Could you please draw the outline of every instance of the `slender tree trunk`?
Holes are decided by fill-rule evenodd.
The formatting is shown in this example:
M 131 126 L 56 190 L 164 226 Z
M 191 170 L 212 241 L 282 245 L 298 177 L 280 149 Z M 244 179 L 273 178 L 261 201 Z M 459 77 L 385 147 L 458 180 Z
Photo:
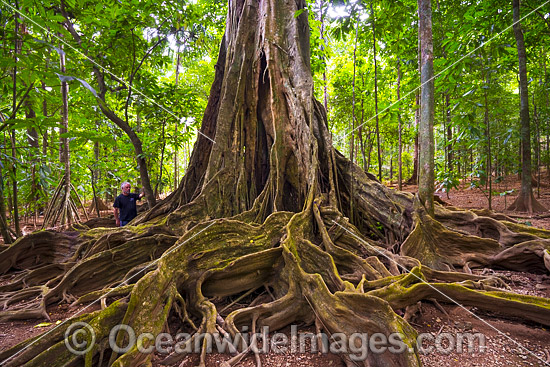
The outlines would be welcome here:
M 63 199 L 64 205 L 63 212 L 61 216 L 61 225 L 71 224 L 73 218 L 69 209 L 71 186 L 70 157 L 69 142 L 68 138 L 62 135 L 68 133 L 68 83 L 63 81 L 61 83 L 62 104 L 61 119 L 62 120 L 60 132 L 61 136 L 60 140 L 61 142 L 61 163 L 63 164 L 65 172 L 64 175 L 64 201 Z M 66 73 L 65 55 L 63 52 L 60 56 L 60 69 L 62 73 Z
M 352 110 L 350 126 L 351 131 L 350 138 L 350 161 L 352 164 L 355 163 L 354 148 L 355 144 L 354 140 L 355 136 L 355 88 L 356 66 L 356 56 L 358 39 L 358 35 L 359 19 L 356 20 L 355 35 L 354 47 L 353 56 L 353 64 L 352 87 Z
M 547 171 L 546 172 L 548 177 L 550 177 L 550 119 L 546 119 L 546 167 Z M 546 88 L 547 84 L 547 77 L 546 56 L 547 58 L 546 52 L 543 52 L 543 56 L 544 76 L 544 81 L 545 79 L 544 85 Z M 550 99 L 548 93 L 544 93 L 545 97 L 546 106 L 547 110 L 550 110 Z
M 447 158 L 447 168 L 450 173 L 453 169 L 453 162 L 454 156 L 453 158 L 452 133 L 452 128 L 451 124 L 452 122 L 451 116 L 450 101 L 450 96 L 448 92 L 445 95 L 446 114 L 447 126 L 446 136 L 447 144 L 446 142 Z
M 39 192 L 39 183 L 36 176 L 36 172 L 39 161 L 40 147 L 38 134 L 35 128 L 27 128 L 27 141 L 29 145 L 28 155 L 29 154 L 28 160 L 30 163 L 31 189 L 31 192 L 29 196 L 31 198 L 31 203 L 33 211 L 33 216 L 36 220 L 37 211 L 38 210 Z M 36 118 L 36 113 L 32 108 L 30 103 L 26 103 L 26 118 L 31 119 Z
M 0 232 L 2 236 L 3 240 L 5 244 L 10 244 L 14 241 L 10 233 L 8 221 L 6 215 L 5 197 L 4 192 L 4 179 L 2 174 L 2 170 L 0 168 Z
M 456 163 L 457 161 L 457 171 L 459 176 L 463 178 L 462 176 L 463 168 L 464 166 L 462 161 L 463 153 L 459 145 L 458 149 Z M 461 128 L 457 127 L 455 132 L 458 136 L 459 135 L 459 131 L 460 129 Z
M 487 168 L 488 190 L 488 209 L 492 211 L 492 166 L 491 143 L 491 135 L 489 114 L 488 99 L 487 87 L 484 91 L 485 109 L 484 115 L 484 119 L 486 127 L 487 147 Z M 486 73 L 486 86 L 489 87 L 488 70 Z
M 397 114 L 398 120 L 398 190 L 402 191 L 402 129 L 401 108 L 401 99 L 400 95 L 401 79 L 402 75 L 401 74 L 401 63 L 398 57 L 397 68 L 397 99 L 399 104 L 398 115 Z
M 177 143 L 178 135 L 178 126 L 179 122 L 176 118 L 175 127 L 175 131 L 174 136 L 176 140 L 174 143 L 174 175 L 173 192 L 177 189 L 179 182 L 179 172 L 178 141 Z M 179 83 L 179 70 L 181 62 L 181 55 L 178 47 L 176 67 L 175 83 L 176 87 Z
M 473 150 L 471 147 L 469 150 L 469 162 L 470 172 L 473 173 L 474 167 L 474 163 Z M 473 183 L 473 175 L 470 175 L 470 183 Z
M 97 196 L 95 185 L 96 178 L 94 172 L 95 170 L 90 167 L 91 177 L 91 183 L 93 194 L 93 206 L 95 207 L 97 218 L 101 217 L 99 206 L 99 199 Z
M 536 133 L 534 138 L 535 144 L 536 162 L 537 184 L 537 198 L 541 199 L 540 198 L 540 188 L 541 184 L 540 179 L 541 174 L 540 169 L 541 156 L 540 141 L 540 130 L 539 117 L 536 103 L 535 98 L 535 92 L 533 92 L 533 101 L 534 117 Z
M 389 181 L 390 185 L 392 185 L 393 177 L 393 152 L 391 150 L 393 149 L 390 149 L 390 158 L 389 175 Z
M 359 132 L 360 146 L 362 157 L 362 166 L 364 171 L 367 172 L 368 170 L 366 156 L 365 151 L 363 134 L 364 116 L 364 99 L 362 95 L 361 100 L 361 118 L 359 128 Z M 364 76 L 362 72 L 361 74 L 362 86 L 362 90 L 364 90 Z
M 98 167 L 97 163 L 93 164 L 93 169 L 91 169 L 92 178 L 91 178 L 93 193 L 94 206 L 96 207 L 96 212 L 98 217 L 100 217 L 99 203 L 99 199 L 97 191 L 95 186 L 97 182 L 101 182 L 101 173 Z M 97 140 L 94 144 L 94 158 L 95 162 L 100 162 L 100 153 L 101 149 L 100 144 Z M 99 128 L 99 121 L 96 121 L 96 128 L 100 129 Z
M 418 128 L 420 124 L 420 95 L 417 91 L 415 101 L 416 101 L 415 118 L 415 127 L 417 131 L 415 135 L 414 142 L 413 170 L 412 174 L 406 184 L 415 185 L 418 183 L 419 151 L 419 143 Z
M 1 234 L 5 244 L 11 244 L 14 240 L 10 232 L 9 224 L 8 219 L 6 215 L 7 210 L 6 205 L 5 188 L 4 187 L 5 181 L 3 177 L 3 173 L 0 167 L 0 234 Z M 0 112 L 0 120 L 5 123 L 4 115 Z M 7 148 L 6 139 L 4 133 L 4 147 Z
M 104 115 L 112 121 L 126 133 L 132 143 L 139 168 L 141 184 L 143 187 L 149 206 L 149 207 L 153 207 L 156 202 L 149 178 L 149 174 L 144 152 L 142 147 L 142 143 L 135 131 L 111 110 L 109 109 L 103 103 L 99 105 Z
M 362 165 L 361 165 L 364 171 L 366 171 L 366 156 L 364 144 L 363 132 L 363 128 L 361 125 L 358 129 L 358 134 L 359 142 L 361 153 L 362 161 Z
M 416 133 L 414 143 L 413 173 L 407 182 L 409 184 L 418 184 L 419 180 L 419 134 L 420 118 L 421 98 L 420 93 L 417 89 L 415 101 L 416 102 L 415 115 L 415 123 Z M 420 25 L 418 28 L 418 42 L 417 46 L 418 50 L 417 55 L 418 65 L 418 69 L 419 75 L 421 72 L 421 56 L 422 52 L 421 45 L 422 42 L 420 30 Z
M 528 92 L 527 67 L 526 62 L 526 52 L 523 32 L 519 23 L 520 17 L 520 7 L 519 0 L 512 0 L 514 25 L 513 26 L 518 52 L 520 97 L 520 112 L 521 130 L 522 154 L 522 169 L 521 188 L 520 193 L 515 201 L 509 208 L 509 210 L 525 211 L 531 213 L 536 212 L 547 211 L 535 198 L 532 191 L 531 158 L 530 127 Z
M 179 158 L 178 156 L 179 152 L 177 144 L 177 140 L 175 143 L 174 141 L 174 159 L 173 157 L 174 163 L 174 173 L 173 192 L 177 189 L 179 181 Z M 178 133 L 178 125 L 179 121 L 176 120 L 175 125 L 175 139 L 177 139 Z
M 42 154 L 45 158 L 47 156 L 48 144 L 48 128 L 46 127 L 42 133 Z M 48 106 L 47 101 L 44 97 L 44 99 L 42 103 L 42 115 L 45 117 L 49 116 L 48 115 Z M 46 91 L 46 85 L 44 81 L 42 81 L 41 84 L 43 90 Z
M 100 144 L 99 142 L 95 142 L 94 145 L 94 156 L 95 162 L 99 162 L 100 158 Z M 98 180 L 101 178 L 100 171 L 97 167 L 97 164 L 96 167 L 94 169 L 94 175 L 97 181 Z
M 350 165 L 353 165 L 355 162 L 355 143 L 354 139 L 355 135 L 355 87 L 356 65 L 356 53 L 357 49 L 358 35 L 359 19 L 356 20 L 355 37 L 353 59 L 353 68 L 352 91 L 352 113 L 351 120 L 350 153 Z M 353 220 L 354 212 L 354 205 L 353 200 L 350 200 L 350 207 L 349 211 L 350 215 L 350 220 Z M 350 187 L 351 193 L 351 197 L 355 196 L 354 195 L 353 174 L 349 177 L 351 177 Z
M 447 125 L 446 119 L 444 117 L 442 120 L 443 129 L 442 133 L 444 156 L 444 171 L 447 172 L 448 162 L 448 154 L 447 145 L 448 145 L 446 133 Z M 444 102 L 442 105 L 443 112 L 442 110 L 442 116 L 444 116 L 446 112 L 446 106 Z M 445 100 L 445 92 L 443 95 L 443 100 Z M 448 194 L 448 189 L 447 191 L 447 196 Z M 437 143 L 434 145 L 437 146 Z
M 11 149 L 13 161 L 11 165 L 12 172 L 14 179 L 12 179 L 12 192 L 13 197 L 12 201 L 13 209 L 13 220 L 16 234 L 18 237 L 22 235 L 20 224 L 18 206 L 18 201 L 17 172 L 17 168 L 15 163 L 17 159 L 16 148 L 16 131 L 13 129 L 10 136 L 12 149 Z M 19 14 L 17 11 L 14 15 L 14 40 L 14 61 L 15 65 L 13 69 L 13 87 L 12 92 L 13 96 L 12 105 L 12 114 L 11 118 L 16 118 L 17 98 L 17 70 L 18 56 L 21 51 L 22 41 L 19 37 Z M 16 9 L 19 9 L 18 0 L 15 4 Z
M 141 141 L 136 133 L 129 124 L 128 119 L 125 120 L 121 118 L 107 106 L 105 95 L 107 91 L 107 87 L 104 78 L 104 74 L 100 71 L 98 67 L 94 66 L 93 71 L 99 86 L 98 98 L 104 103 L 99 103 L 100 109 L 105 116 L 125 132 L 133 146 L 137 163 L 139 168 L 141 185 L 142 185 L 150 208 L 154 206 L 156 202 L 153 190 L 151 186 L 147 164 Z M 76 42 L 80 45 L 81 41 L 80 35 L 76 31 L 65 9 L 62 1 L 60 10 L 65 19 L 64 24 L 73 37 Z M 150 54 L 147 53 L 136 68 L 132 70 L 129 85 L 126 105 L 129 103 L 131 92 L 131 85 L 133 78 L 143 63 L 144 59 Z M 160 38 L 158 42 L 148 51 L 150 51 L 160 44 Z M 140 130 L 138 126 L 137 130 Z
M 325 26 L 324 19 L 325 15 L 324 8 L 325 8 L 323 0 L 320 0 L 319 6 L 320 18 L 320 38 L 322 42 L 321 45 L 321 52 L 324 51 L 326 43 L 325 34 Z M 323 68 L 323 103 L 325 110 L 328 114 L 328 97 L 327 82 L 326 67 Z M 323 61 L 325 67 L 326 65 L 326 55 L 322 52 Z
M 371 139 L 372 132 L 370 130 L 367 137 L 368 145 L 367 166 L 366 172 L 367 170 L 367 173 L 370 169 L 371 161 L 372 150 L 374 145 L 373 139 L 374 140 L 373 136 Z
M 432 21 L 431 0 L 418 0 L 419 14 L 419 23 L 421 42 L 421 114 L 419 132 L 419 186 L 418 190 L 420 202 L 424 205 L 428 213 L 434 217 L 434 138 L 433 134 L 434 116 L 434 84 L 432 28 Z
M 375 19 L 375 14 L 371 0 L 370 5 L 372 20 L 371 19 L 373 38 L 373 42 L 374 76 L 374 84 L 375 88 L 374 92 L 375 102 L 375 108 L 376 130 L 377 151 L 378 161 L 378 178 L 381 183 L 382 181 L 382 162 L 381 153 L 380 138 L 379 127 L 378 104 L 378 85 L 377 70 L 376 47 Z
M 160 193 L 159 192 L 159 186 L 162 179 L 163 166 L 164 160 L 164 156 L 166 145 L 165 134 L 165 130 L 166 120 L 163 121 L 162 130 L 162 141 L 163 143 L 161 151 L 161 156 L 159 168 L 159 173 L 157 177 L 157 181 L 155 187 L 154 194 L 155 192 L 155 198 L 159 197 Z M 161 185 L 161 189 L 162 191 L 162 187 Z

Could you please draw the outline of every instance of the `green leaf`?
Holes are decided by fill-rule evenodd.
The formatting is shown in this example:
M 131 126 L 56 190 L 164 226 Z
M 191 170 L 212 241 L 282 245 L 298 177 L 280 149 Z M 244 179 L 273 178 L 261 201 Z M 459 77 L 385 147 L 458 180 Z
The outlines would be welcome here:
M 0 67 L 11 67 L 15 65 L 15 62 L 13 58 L 9 57 L 0 57 Z
M 302 14 L 306 9 L 304 8 L 305 9 L 301 9 L 297 11 L 294 13 L 294 17 L 296 18 Z

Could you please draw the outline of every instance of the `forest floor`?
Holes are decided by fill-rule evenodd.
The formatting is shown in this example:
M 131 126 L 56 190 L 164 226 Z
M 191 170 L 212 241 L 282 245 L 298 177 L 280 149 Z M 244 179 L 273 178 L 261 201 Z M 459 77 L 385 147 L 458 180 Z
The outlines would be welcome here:
M 428 301 L 420 303 L 416 317 L 412 319 L 412 324 L 425 338 L 422 344 L 425 348 L 435 350 L 420 355 L 424 365 L 441 367 L 452 366 L 550 366 L 550 330 L 537 324 L 503 317 L 476 309 L 455 304 L 441 304 Z M 73 308 L 66 304 L 57 305 L 49 308 L 51 324 L 44 326 L 40 324 L 46 320 L 34 320 L 0 323 L 0 351 L 33 336 L 54 328 L 57 321 L 61 322 L 86 309 L 86 313 L 100 308 L 99 303 L 89 305 Z M 305 353 L 288 351 L 281 353 L 272 352 L 258 355 L 263 366 L 270 367 L 303 366 L 318 367 L 340 367 L 345 365 L 337 354 L 313 352 L 308 338 L 305 338 Z M 546 274 L 534 274 L 497 270 L 489 270 L 484 272 L 502 277 L 514 292 L 550 298 L 550 276 Z M 530 216 L 525 213 L 511 212 L 504 209 L 514 201 L 519 189 L 519 181 L 516 176 L 511 176 L 492 189 L 497 192 L 514 191 L 509 195 L 493 196 L 492 201 L 493 210 L 507 214 L 522 223 L 550 230 L 550 217 Z M 447 198 L 446 193 L 438 193 L 441 199 L 450 205 L 465 208 L 488 209 L 488 198 L 479 188 L 470 188 L 469 182 L 464 182 L 458 190 L 452 190 Z M 545 174 L 538 201 L 550 209 L 550 181 Z M 207 356 L 207 367 L 219 366 L 221 361 L 229 359 L 231 355 L 212 353 Z M 198 364 L 198 354 L 192 354 L 173 366 L 194 366 Z M 467 340 L 460 351 L 460 336 L 477 335 L 472 350 L 468 350 Z M 239 366 L 254 367 L 256 363 L 254 355 L 250 355 L 241 362 Z M 298 325 L 298 335 L 305 333 L 315 333 L 315 328 L 308 326 Z M 153 359 L 153 366 L 159 366 L 163 356 L 157 353 Z M 32 222 L 23 224 L 25 232 L 32 232 L 34 227 Z M 290 340 L 293 334 L 288 327 L 280 331 Z M 404 186 L 405 191 L 416 192 L 417 186 Z M 112 220 L 102 219 L 103 226 L 109 224 Z M 171 325 L 170 329 L 174 332 L 176 327 Z M 101 215 L 111 215 L 110 211 Z M 537 188 L 533 189 L 537 197 Z

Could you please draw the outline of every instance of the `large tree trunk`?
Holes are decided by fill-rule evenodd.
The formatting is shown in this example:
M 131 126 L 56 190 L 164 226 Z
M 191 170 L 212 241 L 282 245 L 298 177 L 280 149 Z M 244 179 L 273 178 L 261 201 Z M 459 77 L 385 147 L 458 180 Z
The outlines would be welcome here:
M 253 332 L 266 325 L 273 331 L 298 322 L 314 323 L 328 335 L 362 333 L 401 333 L 405 353 L 371 353 L 354 364 L 365 366 L 420 366 L 413 328 L 395 312 L 422 299 L 442 299 L 440 291 L 466 304 L 508 315 L 516 315 L 544 325 L 550 324 L 550 300 L 495 291 L 502 284 L 495 279 L 441 270 L 479 266 L 526 267 L 545 272 L 549 232 L 509 222 L 499 222 L 494 214 L 436 208 L 435 219 L 409 194 L 388 190 L 332 147 L 323 106 L 314 99 L 310 64 L 307 14 L 294 15 L 306 6 L 305 1 L 261 0 L 230 0 L 226 27 L 209 100 L 189 168 L 177 190 L 131 225 L 113 230 L 97 229 L 83 232 L 81 236 L 44 231 L 24 237 L 0 255 L 0 275 L 14 269 L 27 269 L 17 279 L 0 283 L 0 300 L 8 309 L 0 315 L 0 320 L 47 317 L 47 306 L 64 301 L 87 303 L 100 298 L 105 302 L 116 300 L 103 310 L 74 317 L 30 346 L 28 340 L 0 354 L 0 360 L 7 366 L 57 365 L 95 363 L 105 354 L 113 366 L 134 366 L 151 363 L 151 354 L 143 353 L 135 346 L 120 355 L 109 349 L 109 332 L 115 324 L 131 325 L 137 336 L 145 332 L 157 335 L 170 325 L 194 334 L 186 345 L 201 345 L 200 361 L 204 367 L 207 343 L 198 339 L 202 333 L 235 335 L 245 325 Z M 94 330 L 96 346 L 82 356 L 69 353 L 63 341 L 70 324 L 76 321 L 85 322 Z M 187 354 L 175 352 L 162 363 L 176 363 Z M 230 296 L 243 298 L 226 313 Z M 242 354 L 221 366 L 233 365 L 251 350 L 244 349 Z M 28 302 L 20 302 L 22 288 Z M 341 355 L 351 365 L 350 354 Z M 265 287 L 265 295 L 254 291 Z M 122 333 L 116 338 L 124 346 Z M 354 214 L 349 212 L 352 199 Z

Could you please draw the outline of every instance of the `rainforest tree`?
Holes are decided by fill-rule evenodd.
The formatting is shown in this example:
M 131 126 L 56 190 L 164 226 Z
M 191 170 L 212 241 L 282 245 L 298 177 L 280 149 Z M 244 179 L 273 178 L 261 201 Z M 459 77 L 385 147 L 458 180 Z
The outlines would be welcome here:
M 529 98 L 527 74 L 527 60 L 525 43 L 520 21 L 520 4 L 519 0 L 512 0 L 513 10 L 514 24 L 513 28 L 518 52 L 519 76 L 520 104 L 521 141 L 522 163 L 522 177 L 520 193 L 509 209 L 514 210 L 531 212 L 542 212 L 547 210 L 535 198 L 532 191 L 531 144 L 531 134 L 529 104 Z
M 129 324 L 138 335 L 145 332 L 155 335 L 163 331 L 170 316 L 178 317 L 182 327 L 195 333 L 188 343 L 193 344 L 200 333 L 236 333 L 245 325 L 254 331 L 265 325 L 275 330 L 297 322 L 314 323 L 327 333 L 400 333 L 410 352 L 369 354 L 363 366 L 420 366 L 414 328 L 396 312 L 423 299 L 452 300 L 507 315 L 514 315 L 545 325 L 550 325 L 550 300 L 505 292 L 501 279 L 469 274 L 469 268 L 491 266 L 544 272 L 550 270 L 549 233 L 515 223 L 509 218 L 489 212 L 473 212 L 434 206 L 435 217 L 430 216 L 414 195 L 389 190 L 333 148 L 323 107 L 313 96 L 308 19 L 304 0 L 230 0 L 225 31 L 219 50 L 215 78 L 187 173 L 175 192 L 126 227 L 115 229 L 81 227 L 78 233 L 37 232 L 22 238 L 0 254 L 0 273 L 22 270 L 0 287 L 0 299 L 6 310 L 0 316 L 0 321 L 47 317 L 47 308 L 59 302 L 86 303 L 101 298 L 105 309 L 76 316 L 40 338 L 30 339 L 0 354 L 0 360 L 7 366 L 66 365 L 84 359 L 87 365 L 100 365 L 107 360 L 114 366 L 150 364 L 151 355 L 142 353 L 135 346 L 119 356 L 106 343 L 113 325 Z M 68 325 L 76 321 L 86 322 L 95 330 L 95 345 L 84 357 L 69 353 L 63 339 Z M 228 297 L 240 294 L 255 295 L 245 307 L 237 307 L 227 315 L 218 307 Z M 185 355 L 174 352 L 163 363 L 175 363 Z M 200 362 L 203 366 L 206 348 L 204 344 Z M 144 340 L 144 347 L 155 343 L 151 340 Z M 236 364 L 239 354 L 227 364 Z M 266 293 L 253 292 L 265 287 Z

